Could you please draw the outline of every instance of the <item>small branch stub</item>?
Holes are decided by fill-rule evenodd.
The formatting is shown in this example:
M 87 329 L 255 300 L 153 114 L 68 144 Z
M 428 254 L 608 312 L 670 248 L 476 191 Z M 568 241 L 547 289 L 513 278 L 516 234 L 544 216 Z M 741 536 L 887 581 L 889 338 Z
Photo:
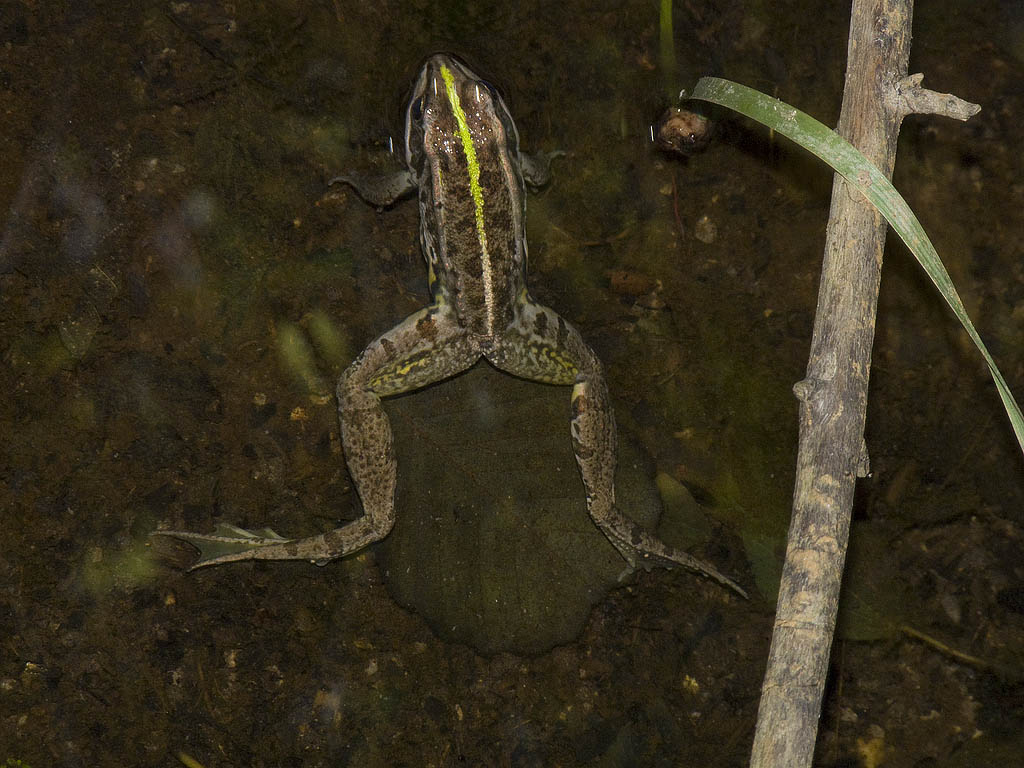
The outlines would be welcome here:
M 934 114 L 964 121 L 980 112 L 981 106 L 964 100 L 951 94 L 938 92 L 920 87 L 924 77 L 923 73 L 915 73 L 900 80 L 896 86 L 896 94 L 898 110 L 902 115 L 917 114 Z

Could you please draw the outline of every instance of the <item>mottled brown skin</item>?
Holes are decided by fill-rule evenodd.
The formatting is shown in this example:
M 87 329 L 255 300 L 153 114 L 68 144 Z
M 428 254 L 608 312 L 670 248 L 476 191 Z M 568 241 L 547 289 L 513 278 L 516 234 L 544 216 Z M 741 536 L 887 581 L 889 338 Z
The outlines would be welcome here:
M 501 97 L 458 60 L 440 53 L 426 61 L 415 86 L 406 119 L 405 170 L 373 185 L 352 177 L 341 177 L 373 204 L 388 204 L 415 188 L 419 193 L 421 246 L 428 265 L 432 302 L 372 342 L 341 376 L 337 388 L 342 439 L 348 465 L 366 515 L 326 534 L 295 540 L 256 536 L 236 529 L 233 536 L 164 532 L 187 540 L 217 544 L 220 554 L 203 558 L 194 567 L 254 559 L 306 559 L 321 563 L 350 554 L 389 534 L 395 519 L 394 500 L 397 474 L 392 431 L 380 399 L 439 382 L 469 368 L 482 357 L 499 369 L 528 380 L 571 386 L 571 437 L 591 517 L 630 565 L 681 566 L 705 574 L 745 595 L 741 589 L 711 566 L 666 545 L 623 515 L 615 506 L 616 429 L 601 364 L 575 328 L 553 310 L 534 301 L 526 290 L 525 190 L 524 167 L 532 174 L 544 163 L 525 162 L 519 152 L 517 131 Z

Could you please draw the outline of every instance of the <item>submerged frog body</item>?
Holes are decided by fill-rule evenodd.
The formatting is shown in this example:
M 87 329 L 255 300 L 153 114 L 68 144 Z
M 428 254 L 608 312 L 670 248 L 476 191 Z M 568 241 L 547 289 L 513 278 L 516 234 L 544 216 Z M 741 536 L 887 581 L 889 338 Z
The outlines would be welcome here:
M 713 567 L 665 544 L 623 514 L 615 505 L 616 430 L 601 363 L 575 328 L 554 311 L 534 300 L 526 289 L 525 182 L 539 182 L 545 165 L 521 156 L 516 128 L 501 96 L 457 59 L 438 53 L 427 60 L 420 72 L 406 114 L 405 169 L 375 184 L 343 176 L 366 200 L 382 206 L 415 189 L 419 195 L 421 247 L 428 266 L 431 303 L 373 341 L 340 377 L 337 390 L 343 444 L 349 470 L 363 504 L 364 516 L 327 533 L 300 539 L 260 536 L 235 528 L 210 535 L 171 531 L 161 533 L 197 542 L 204 556 L 194 567 L 244 560 L 304 559 L 322 563 L 353 553 L 386 536 L 394 525 L 397 470 L 392 430 L 380 399 L 436 383 L 466 370 L 482 357 L 499 370 L 536 382 L 571 386 L 571 438 L 591 518 L 630 566 L 682 567 L 702 573 L 744 595 L 743 590 Z

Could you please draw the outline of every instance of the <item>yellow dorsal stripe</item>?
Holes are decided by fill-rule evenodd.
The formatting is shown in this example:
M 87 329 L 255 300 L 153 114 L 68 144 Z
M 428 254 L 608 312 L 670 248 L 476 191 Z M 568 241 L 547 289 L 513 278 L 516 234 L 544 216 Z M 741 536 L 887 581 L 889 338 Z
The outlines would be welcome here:
M 457 122 L 459 136 L 468 167 L 470 193 L 473 199 L 475 211 L 475 222 L 481 253 L 484 288 L 484 298 L 486 307 L 488 330 L 492 329 L 494 322 L 494 306 L 491 267 L 485 228 L 483 193 L 479 182 L 480 176 L 480 168 L 472 137 L 454 80 L 454 76 L 448 67 L 441 65 L 441 74 L 445 84 L 445 92 Z

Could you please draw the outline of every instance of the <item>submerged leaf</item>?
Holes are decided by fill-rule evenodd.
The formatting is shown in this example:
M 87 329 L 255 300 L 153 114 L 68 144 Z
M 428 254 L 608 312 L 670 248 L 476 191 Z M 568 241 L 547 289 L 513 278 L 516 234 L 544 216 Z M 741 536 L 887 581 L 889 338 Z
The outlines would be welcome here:
M 593 606 L 617 584 L 627 565 L 587 515 L 582 484 L 571 448 L 569 388 L 545 386 L 510 377 L 482 364 L 462 376 L 415 393 L 386 401 L 395 436 L 399 482 L 395 528 L 380 546 L 388 587 L 398 602 L 420 614 L 442 638 L 471 645 L 486 654 L 508 651 L 525 654 L 539 653 L 577 637 Z M 646 527 L 655 526 L 661 507 L 648 464 L 621 436 L 617 499 L 624 511 Z

